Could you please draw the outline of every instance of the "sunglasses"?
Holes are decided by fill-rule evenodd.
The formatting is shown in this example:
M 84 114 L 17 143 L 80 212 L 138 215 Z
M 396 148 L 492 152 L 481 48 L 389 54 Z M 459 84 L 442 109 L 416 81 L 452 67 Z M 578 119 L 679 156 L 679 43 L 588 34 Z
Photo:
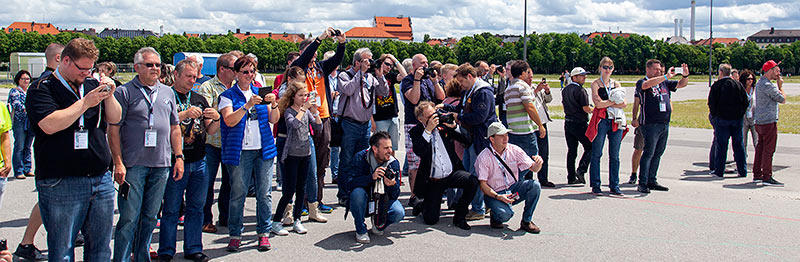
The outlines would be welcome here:
M 754 80 L 754 78 L 752 77 L 748 78 L 745 80 Z
M 601 67 L 603 69 L 608 70 L 612 70 L 615 68 L 612 66 L 607 66 L 605 65 Z
M 389 66 L 387 67 L 392 67 L 395 65 L 393 63 L 385 62 L 384 61 L 384 65 Z
M 240 71 L 240 73 L 248 75 L 249 74 L 253 74 L 257 71 L 253 70 L 244 70 Z
M 140 65 L 143 65 L 148 68 L 159 68 L 163 65 L 160 63 L 140 63 Z

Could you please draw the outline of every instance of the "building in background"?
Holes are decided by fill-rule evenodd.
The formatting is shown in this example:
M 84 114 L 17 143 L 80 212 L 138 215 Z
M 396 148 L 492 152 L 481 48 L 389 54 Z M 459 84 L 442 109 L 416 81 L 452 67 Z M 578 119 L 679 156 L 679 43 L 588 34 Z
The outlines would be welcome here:
M 84 29 L 79 29 L 75 28 L 71 30 L 68 29 L 60 30 L 60 32 L 79 33 L 84 34 L 90 36 L 97 36 L 97 34 L 96 29 L 92 28 Z
M 381 17 L 375 16 L 373 20 L 373 26 L 381 30 L 397 37 L 399 41 L 406 42 L 413 42 L 413 34 L 412 25 L 410 17 L 405 17 L 401 15 L 397 17 Z
M 432 46 L 442 46 L 452 48 L 454 48 L 456 44 L 457 44 L 459 40 L 455 38 L 450 37 L 445 39 L 441 39 L 433 38 L 427 41 L 426 43 Z
M 349 30 L 345 33 L 347 41 L 353 41 L 355 40 L 367 42 L 382 42 L 386 40 L 393 40 L 400 41 L 399 37 L 384 31 L 378 28 L 374 27 L 354 27 Z
M 101 32 L 97 36 L 101 38 L 111 37 L 116 39 L 121 38 L 132 38 L 141 36 L 145 38 L 151 36 L 157 37 L 159 36 L 152 31 L 143 29 L 132 30 L 124 29 L 117 29 L 119 28 L 113 29 L 106 28 Z
M 633 34 L 629 33 L 624 33 L 621 31 L 618 33 L 608 31 L 606 32 L 599 32 L 595 31 L 597 32 L 587 33 L 589 34 L 584 34 L 580 36 L 583 41 L 589 44 L 593 44 L 595 38 L 601 38 L 607 36 L 614 38 L 620 37 L 627 38 L 629 37 Z
M 800 41 L 800 29 L 780 30 L 776 30 L 773 26 L 772 28 L 760 31 L 748 37 L 747 40 L 755 42 L 760 48 L 765 48 L 770 45 L 777 45 L 777 46 L 789 44 Z
M 236 31 L 233 35 L 243 41 L 248 38 L 253 37 L 257 39 L 262 39 L 269 38 L 275 40 L 280 40 L 289 42 L 296 43 L 302 42 L 305 38 L 305 34 L 292 34 L 284 32 L 282 33 L 274 33 L 270 32 L 266 33 L 252 33 L 248 31 L 241 33 L 241 30 L 237 28 Z
M 745 40 L 744 39 L 732 38 L 713 38 L 713 43 L 716 44 L 721 44 L 725 46 L 728 46 L 734 43 L 744 44 Z M 709 45 L 709 39 L 701 39 L 692 43 L 695 45 L 705 46 Z
M 19 31 L 24 33 L 29 32 L 36 32 L 40 34 L 48 34 L 55 35 L 59 33 L 59 29 L 55 26 L 49 23 L 22 22 L 14 22 L 7 27 L 2 29 L 7 33 L 10 33 L 14 31 Z

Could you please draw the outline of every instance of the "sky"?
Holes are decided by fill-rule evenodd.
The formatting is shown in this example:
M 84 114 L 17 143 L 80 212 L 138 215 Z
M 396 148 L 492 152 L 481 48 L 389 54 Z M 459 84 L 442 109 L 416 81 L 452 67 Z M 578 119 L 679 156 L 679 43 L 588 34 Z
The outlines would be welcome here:
M 460 37 L 484 32 L 521 35 L 523 31 L 524 0 L 440 0 L 406 1 L 388 0 L 383 1 L 325 0 L 81 0 L 0 0 L 0 26 L 4 27 L 15 21 L 49 22 L 61 28 L 96 28 L 99 34 L 104 28 L 147 29 L 158 33 L 161 25 L 166 33 L 224 33 L 238 29 L 253 32 L 283 32 L 319 35 L 328 25 L 348 31 L 351 27 L 372 26 L 372 16 L 405 16 L 411 18 L 415 41 L 421 41 L 426 33 L 435 38 Z M 662 39 L 673 35 L 675 18 L 684 19 L 683 35 L 688 39 L 690 34 L 690 0 L 656 0 L 530 0 L 527 4 L 527 32 L 546 33 L 550 32 L 582 34 L 597 31 L 618 31 L 647 35 L 655 39 Z M 763 29 L 800 29 L 800 6 L 796 0 L 714 0 L 714 37 L 728 37 L 745 38 Z M 709 1 L 697 1 L 696 39 L 709 38 Z

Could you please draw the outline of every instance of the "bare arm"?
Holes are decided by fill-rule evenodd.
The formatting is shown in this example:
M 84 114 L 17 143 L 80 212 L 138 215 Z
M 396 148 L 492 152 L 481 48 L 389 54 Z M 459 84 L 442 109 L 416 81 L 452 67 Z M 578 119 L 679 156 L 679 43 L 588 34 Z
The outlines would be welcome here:
M 112 110 L 116 110 L 116 121 L 108 121 L 106 122 L 113 123 L 119 122 L 121 111 L 118 103 L 111 92 L 99 92 L 100 88 L 95 88 L 95 89 L 86 94 L 86 96 L 74 103 L 66 109 L 57 110 L 43 118 L 38 124 L 42 131 L 49 135 L 51 135 L 67 128 L 73 124 L 88 109 L 97 105 L 104 100 L 110 97 L 115 101 L 109 102 L 112 106 Z M 114 104 L 117 107 L 113 108 Z M 106 112 L 107 116 L 110 113 Z
M 182 141 L 183 141 L 181 133 L 181 128 L 177 125 L 171 125 L 170 130 L 170 139 L 171 143 L 172 151 L 174 155 L 182 155 L 182 146 L 183 148 Z M 184 160 L 181 158 L 176 158 L 173 169 L 173 180 L 177 181 L 182 179 L 184 172 Z
M 9 131 L 0 134 L 0 150 L 2 154 L 5 165 L 0 171 L 0 177 L 7 177 L 10 172 L 12 168 L 12 161 L 11 136 Z
M 611 106 L 614 105 L 614 102 L 608 100 L 604 100 L 599 96 L 599 92 L 600 84 L 596 81 L 591 84 L 591 88 L 592 94 L 591 96 L 593 101 L 596 108 L 606 108 Z

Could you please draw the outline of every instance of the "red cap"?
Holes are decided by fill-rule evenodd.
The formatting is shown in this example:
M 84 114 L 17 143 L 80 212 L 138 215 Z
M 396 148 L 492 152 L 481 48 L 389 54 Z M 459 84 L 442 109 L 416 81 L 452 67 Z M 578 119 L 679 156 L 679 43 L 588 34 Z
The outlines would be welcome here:
M 764 72 L 764 73 L 779 65 L 780 63 L 781 62 L 776 63 L 774 60 L 770 60 L 766 62 L 765 62 L 762 67 L 762 72 Z

